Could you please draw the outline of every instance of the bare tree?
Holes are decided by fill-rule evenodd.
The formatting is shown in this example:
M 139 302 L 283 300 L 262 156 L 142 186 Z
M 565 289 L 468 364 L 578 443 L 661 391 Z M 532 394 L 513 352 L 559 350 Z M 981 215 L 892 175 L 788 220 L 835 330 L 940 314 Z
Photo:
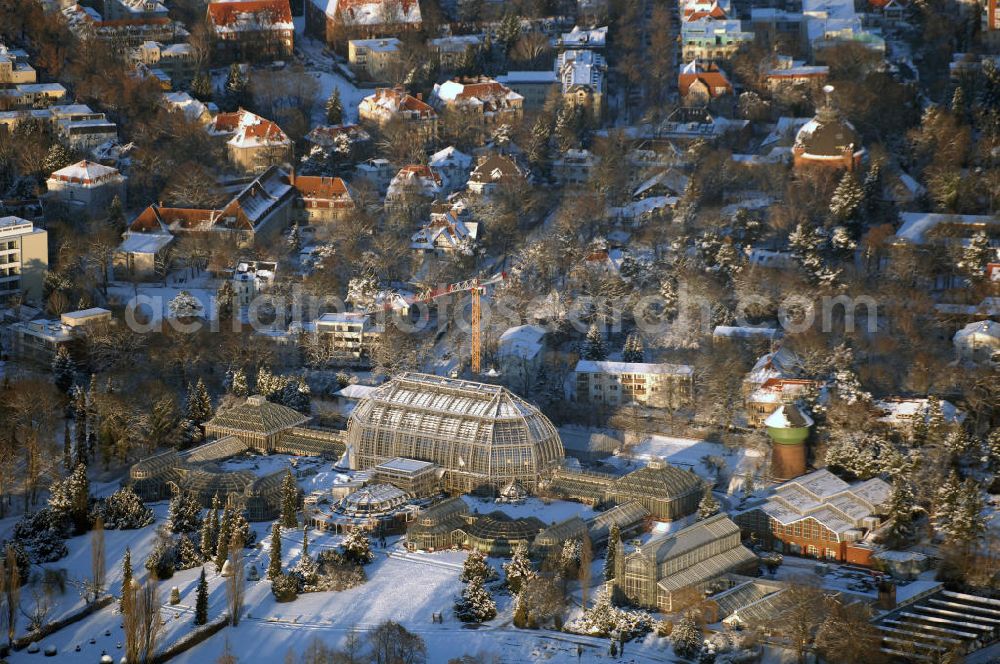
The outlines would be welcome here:
M 373 664 L 423 664 L 427 660 L 425 643 L 421 637 L 408 631 L 398 623 L 390 620 L 382 623 L 369 633 L 368 639 L 371 650 L 369 661 Z
M 105 586 L 106 576 L 105 537 L 103 519 L 98 515 L 91 532 L 91 577 L 89 591 L 95 603 L 103 592 Z
M 591 579 L 591 565 L 593 558 L 592 544 L 588 534 L 584 533 L 581 543 L 579 569 L 579 579 L 581 587 L 581 605 L 584 610 L 587 608 L 589 591 Z
M 229 546 L 229 559 L 231 575 L 227 579 L 227 597 L 230 614 L 230 622 L 233 627 L 238 626 L 244 604 L 245 594 L 243 547 L 244 543 L 239 533 L 234 533 Z
M 150 664 L 154 661 L 157 643 L 161 627 L 161 605 L 158 594 L 157 578 L 150 576 L 137 593 L 136 601 L 132 612 L 138 617 L 138 652 L 141 664 Z
M 228 636 L 225 639 L 223 652 L 220 655 L 215 661 L 215 664 L 237 664 L 238 660 L 236 656 L 232 651 Z
M 31 588 L 31 595 L 33 601 L 31 611 L 21 611 L 29 621 L 29 631 L 36 631 L 45 625 L 51 609 L 51 594 L 48 586 L 39 587 L 35 586 Z
M 18 614 L 20 610 L 20 602 L 21 580 L 14 547 L 8 544 L 5 559 L 0 566 L 0 591 L 3 601 L 3 610 L 0 614 L 0 620 L 6 628 L 9 646 L 12 646 L 16 632 Z

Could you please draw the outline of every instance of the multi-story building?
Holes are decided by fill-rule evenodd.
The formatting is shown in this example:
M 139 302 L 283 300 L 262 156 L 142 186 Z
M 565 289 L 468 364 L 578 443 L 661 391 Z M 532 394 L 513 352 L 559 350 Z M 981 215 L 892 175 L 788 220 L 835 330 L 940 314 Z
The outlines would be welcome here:
M 36 320 L 16 323 L 11 326 L 12 351 L 19 357 L 49 365 L 60 348 L 69 348 L 70 344 L 79 339 L 87 333 L 100 327 L 112 324 L 111 312 L 102 308 L 93 308 L 79 311 L 64 313 L 58 320 Z
M 74 4 L 61 10 L 71 31 L 81 39 L 94 39 L 121 54 L 150 40 L 168 44 L 187 36 L 187 30 L 168 16 L 162 3 L 133 3 L 138 7 L 148 5 L 154 8 L 152 12 L 136 11 L 129 11 L 119 19 L 106 18 L 94 8 Z
M 387 81 L 394 69 L 398 70 L 401 62 L 401 51 L 402 43 L 399 39 L 392 37 L 365 39 L 353 39 L 348 41 L 348 61 L 355 70 L 363 73 L 372 80 L 379 81 Z
M 718 514 L 674 533 L 655 538 L 627 553 L 621 543 L 616 557 L 617 569 L 614 585 L 616 595 L 638 606 L 668 613 L 673 613 L 703 599 L 705 590 L 714 582 L 728 574 L 756 574 L 758 567 L 758 557 L 741 543 L 740 528 L 724 514 Z
M 261 173 L 273 166 L 290 163 L 293 155 L 293 142 L 276 123 L 243 109 L 230 113 L 221 113 L 206 127 L 210 135 L 226 139 L 225 143 L 229 160 L 234 166 L 252 173 Z
M 32 109 L 41 109 L 58 103 L 66 97 L 66 90 L 60 83 L 22 83 L 7 89 L 0 89 L 0 108 L 7 110 Z
M 370 134 L 358 124 L 342 124 L 340 125 L 320 125 L 315 127 L 305 136 L 305 140 L 308 144 L 332 151 L 346 153 L 349 159 L 354 160 L 368 155 L 372 142 Z
M 429 204 L 442 193 L 442 178 L 434 169 L 426 165 L 414 164 L 403 167 L 397 173 L 390 183 L 385 197 L 384 204 L 387 210 L 401 210 L 414 207 L 421 208 Z
M 440 84 L 435 84 L 431 97 L 431 103 L 438 111 L 451 110 L 473 115 L 483 128 L 491 128 L 502 124 L 517 125 L 523 115 L 523 97 L 509 88 L 493 79 L 486 77 L 453 79 Z
M 53 172 L 46 182 L 48 191 L 46 198 L 93 218 L 104 216 L 110 204 L 116 196 L 125 205 L 125 177 L 121 175 L 117 169 L 97 163 L 84 160 Z
M 481 156 L 476 166 L 469 176 L 467 187 L 470 193 L 486 197 L 492 196 L 504 188 L 514 188 L 526 182 L 528 177 L 527 171 L 519 166 L 512 157 L 502 154 L 490 154 Z
M 583 186 L 589 182 L 596 168 L 600 162 L 600 158 L 587 149 L 571 149 L 566 151 L 552 163 L 552 175 L 561 186 Z
M 31 84 L 36 82 L 36 72 L 27 61 L 27 54 L 22 51 L 12 50 L 0 43 L 0 87 L 24 84 Z
M 681 28 L 682 58 L 686 61 L 698 59 L 723 62 L 729 59 L 740 47 L 753 41 L 754 33 L 744 30 L 741 20 L 718 20 L 706 18 L 683 22 Z
M 543 71 L 511 71 L 496 78 L 498 82 L 523 96 L 523 110 L 528 111 L 536 111 L 542 109 L 549 98 L 558 93 L 560 86 L 560 78 L 557 71 L 551 70 Z
M 654 408 L 679 408 L 689 403 L 693 397 L 693 368 L 687 365 L 598 361 L 582 360 L 576 364 L 576 397 L 579 402 L 612 407 L 634 404 Z
M 432 39 L 427 43 L 433 54 L 437 55 L 442 71 L 453 71 L 462 67 L 470 51 L 476 53 L 483 47 L 484 35 L 480 34 L 460 35 Z
M 686 104 L 693 106 L 705 106 L 714 99 L 733 94 L 733 88 L 724 71 L 713 63 L 699 63 L 696 59 L 684 65 L 678 76 L 678 86 L 681 97 Z
M 982 34 L 985 39 L 992 43 L 996 43 L 1000 38 L 1000 0 L 985 0 L 983 7 L 982 22 Z
M 344 180 L 338 177 L 306 176 L 292 175 L 292 181 L 299 197 L 297 204 L 300 222 L 307 224 L 327 224 L 342 218 L 355 210 L 355 202 L 350 188 Z
M 473 161 L 472 157 L 460 151 L 452 145 L 431 155 L 427 164 L 441 175 L 444 188 L 447 192 L 453 192 L 463 187 L 467 181 Z
M 603 114 L 607 63 L 601 54 L 593 50 L 573 49 L 561 52 L 557 58 L 555 67 L 560 80 L 563 97 L 567 103 L 580 106 L 589 111 L 594 118 L 600 118 Z
M 558 42 L 558 46 L 563 49 L 588 49 L 601 50 L 605 48 L 607 40 L 608 26 L 584 28 L 575 25 L 569 33 L 562 33 Z
M 267 291 L 275 282 L 276 274 L 278 266 L 276 262 L 270 261 L 251 260 L 241 259 L 232 270 L 232 276 L 231 280 L 237 308 L 249 306 L 258 295 Z
M 84 112 L 67 114 L 57 111 L 52 114 L 55 124 L 55 129 L 60 141 L 73 150 L 80 152 L 89 152 L 100 146 L 118 138 L 117 125 L 109 120 L 104 113 Z
M 129 52 L 129 58 L 133 63 L 145 65 L 152 70 L 160 70 L 176 85 L 185 85 L 191 82 L 194 76 L 196 67 L 196 59 L 194 49 L 190 44 L 185 43 L 165 45 L 155 41 L 146 41 Z
M 801 86 L 818 88 L 824 84 L 829 74 L 829 67 L 824 65 L 806 65 L 804 60 L 795 60 L 789 55 L 777 55 L 769 65 L 765 66 L 764 81 L 769 90 L 776 91 L 790 87 Z
M 217 2 L 210 2 L 208 6 L 208 24 L 215 37 L 216 56 L 219 60 L 252 61 L 287 58 L 293 53 L 294 27 L 288 0 L 228 0 Z
M 401 87 L 393 88 L 377 88 L 373 94 L 366 97 L 360 102 L 358 111 L 360 120 L 382 129 L 392 123 L 401 123 L 413 131 L 427 143 L 436 139 L 438 118 L 437 112 L 428 104 L 424 102 L 420 93 L 415 96 L 410 95 Z
M 15 298 L 21 298 L 37 303 L 42 303 L 44 277 L 48 267 L 48 239 L 46 230 L 34 227 L 33 222 L 17 217 L 0 217 L 0 304 L 6 304 Z
M 403 32 L 420 29 L 422 20 L 419 0 L 308 0 L 305 4 L 305 29 L 311 34 L 331 45 L 341 49 L 347 41 L 353 38 L 372 38 L 398 35 Z
M 322 314 L 316 321 L 315 329 L 320 341 L 329 349 L 332 363 L 361 366 L 369 362 L 374 345 L 381 336 L 381 327 L 377 325 L 369 314 L 356 312 Z
M 822 469 L 778 485 L 770 495 L 751 503 L 733 517 L 745 536 L 764 548 L 784 553 L 870 566 L 873 549 L 861 543 L 869 533 L 879 527 L 891 494 L 891 485 L 877 478 L 851 485 L 826 470 Z

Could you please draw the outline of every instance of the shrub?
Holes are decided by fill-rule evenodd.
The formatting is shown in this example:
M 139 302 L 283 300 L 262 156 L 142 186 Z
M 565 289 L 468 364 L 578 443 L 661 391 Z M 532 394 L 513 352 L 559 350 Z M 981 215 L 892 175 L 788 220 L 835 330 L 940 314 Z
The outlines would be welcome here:
M 289 602 L 297 599 L 299 583 L 297 578 L 293 575 L 289 574 L 283 574 L 272 580 L 272 592 L 277 602 Z

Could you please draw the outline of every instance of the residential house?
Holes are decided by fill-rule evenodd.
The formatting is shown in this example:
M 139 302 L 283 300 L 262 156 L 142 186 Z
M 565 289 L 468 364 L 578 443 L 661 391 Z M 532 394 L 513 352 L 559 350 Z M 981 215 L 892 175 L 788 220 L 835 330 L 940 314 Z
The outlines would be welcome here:
M 60 83 L 22 83 L 6 89 L 0 89 L 0 107 L 5 110 L 38 109 L 47 107 L 60 102 L 65 98 L 67 91 Z
M 393 72 L 399 69 L 401 62 L 401 51 L 402 43 L 399 39 L 392 37 L 369 39 L 353 39 L 348 41 L 348 60 L 354 70 L 367 76 L 370 80 L 381 81 L 388 80 Z
M 992 320 L 983 320 L 970 323 L 956 332 L 953 338 L 953 343 L 959 358 L 963 360 L 978 363 L 987 363 L 994 366 L 1000 366 L 1000 324 Z
M 637 405 L 655 408 L 677 409 L 690 403 L 693 398 L 693 368 L 687 365 L 579 360 L 575 368 L 576 397 L 578 402 L 611 407 Z
M 478 239 L 479 224 L 472 221 L 468 209 L 461 200 L 456 203 L 434 203 L 431 207 L 429 222 L 411 237 L 411 249 L 422 254 L 444 255 L 458 253 L 471 254 Z
M 397 210 L 421 208 L 440 196 L 442 192 L 442 178 L 434 169 L 426 165 L 414 165 L 406 166 L 399 170 L 390 183 L 386 195 L 384 202 L 386 209 Z
M 405 31 L 419 30 L 422 23 L 421 9 L 418 0 L 306 0 L 305 5 L 305 27 L 307 32 L 333 46 L 341 47 L 351 38 L 372 38 L 398 35 Z
M 116 278 L 131 281 L 151 281 L 157 279 L 164 279 L 169 265 L 169 252 L 175 236 L 166 230 L 146 232 L 128 230 L 123 235 L 123 240 L 115 252 L 113 259 L 113 267 Z
M 37 82 L 37 76 L 35 70 L 27 61 L 27 54 L 23 51 L 9 49 L 4 45 L 0 43 L 0 87 L 15 86 L 21 84 L 32 84 Z
M 473 160 L 471 156 L 460 151 L 453 146 L 449 146 L 431 155 L 427 164 L 442 176 L 444 191 L 449 193 L 456 191 L 464 186 L 468 180 Z
M 888 507 L 892 487 L 879 477 L 850 485 L 824 468 L 786 482 L 774 488 L 770 494 L 749 504 L 733 517 L 745 536 L 763 548 L 786 554 L 800 555 L 849 564 L 869 566 L 874 549 L 862 541 L 880 526 Z
M 806 65 L 804 60 L 794 60 L 790 55 L 776 55 L 773 59 L 763 65 L 765 84 L 770 91 L 774 92 L 793 87 L 807 87 L 817 89 L 824 84 L 829 74 L 829 67 L 824 65 Z
M 745 44 L 751 43 L 754 39 L 754 34 L 744 29 L 741 20 L 717 20 L 707 17 L 683 22 L 681 26 L 681 56 L 684 61 L 701 60 L 722 62 L 728 60 Z
M 352 162 L 369 157 L 374 144 L 371 136 L 362 126 L 355 124 L 342 124 L 340 125 L 320 125 L 315 127 L 306 135 L 304 140 L 311 146 L 318 147 L 328 152 L 337 154 L 343 157 L 345 161 Z
M 366 97 L 360 102 L 358 110 L 360 121 L 382 129 L 392 123 L 401 123 L 413 131 L 427 143 L 436 139 L 438 116 L 434 108 L 422 100 L 422 95 L 412 96 L 401 87 L 393 88 L 377 88 L 373 94 Z
M 600 162 L 600 158 L 587 149 L 569 149 L 552 162 L 552 176 L 562 186 L 583 186 L 589 183 L 597 166 Z
M 704 106 L 714 99 L 733 94 L 733 87 L 723 70 L 713 63 L 702 64 L 695 59 L 683 66 L 678 77 L 678 86 L 681 97 L 686 104 L 693 106 Z
M 763 427 L 767 418 L 782 405 L 793 403 L 809 394 L 812 389 L 819 387 L 819 383 L 813 380 L 785 378 L 769 378 L 759 387 L 746 396 L 745 405 L 749 425 L 758 428 Z
M 293 145 L 291 140 L 276 123 L 241 108 L 235 112 L 218 114 L 207 128 L 209 135 L 225 140 L 227 155 L 231 164 L 245 171 L 253 173 L 263 173 L 273 166 L 291 163 L 293 155 Z
M 214 61 L 233 61 L 240 62 L 281 59 L 290 57 L 293 48 L 294 32 L 289 0 L 225 0 L 208 3 L 208 25 L 215 39 Z
M 185 43 L 165 45 L 155 41 L 148 40 L 129 51 L 129 59 L 132 63 L 145 65 L 152 70 L 160 70 L 167 76 L 174 85 L 186 85 L 190 83 L 196 72 L 196 57 L 194 49 L 190 44 Z
M 315 329 L 321 343 L 329 350 L 331 361 L 338 364 L 361 366 L 368 363 L 373 349 L 381 334 L 381 327 L 376 325 L 371 315 L 359 312 L 346 312 L 342 313 L 325 313 L 316 320 Z
M 186 92 L 179 91 L 177 92 L 169 92 L 162 95 L 162 103 L 166 108 L 183 113 L 187 119 L 206 125 L 212 121 L 214 116 L 213 110 L 218 111 L 217 107 L 211 103 L 207 105 L 196 99 Z
M 528 174 L 510 156 L 499 154 L 483 155 L 470 175 L 467 185 L 469 191 L 474 194 L 487 197 L 492 196 L 502 189 L 507 188 L 513 188 L 527 181 Z
M 122 55 L 146 41 L 154 41 L 166 44 L 180 40 L 188 35 L 182 24 L 173 20 L 168 16 L 162 3 L 136 3 L 135 10 L 121 14 L 119 18 L 111 18 L 115 13 L 113 7 L 107 18 L 93 8 L 74 4 L 63 8 L 61 12 L 67 23 L 69 28 L 78 38 L 94 40 Z M 152 11 L 145 11 L 141 4 L 147 4 Z
M 46 181 L 47 189 L 46 200 L 66 206 L 91 218 L 105 217 L 108 208 L 116 195 L 125 205 L 125 186 L 126 178 L 115 168 L 84 160 L 53 172 Z
M 760 388 L 768 381 L 772 379 L 796 379 L 802 377 L 801 359 L 786 347 L 780 345 L 776 350 L 762 355 L 757 361 L 749 373 L 744 378 L 741 391 L 745 399 L 756 390 Z
M 271 261 L 265 261 L 241 259 L 236 264 L 232 271 L 231 282 L 233 287 L 236 311 L 242 307 L 248 307 L 258 295 L 265 292 L 275 283 L 278 264 Z
M 724 514 L 718 514 L 673 533 L 657 537 L 627 552 L 621 543 L 616 560 L 618 569 L 614 581 L 615 594 L 635 605 L 668 613 L 677 612 L 702 599 L 707 589 L 716 581 L 728 574 L 756 574 L 758 569 L 758 557 L 741 543 L 739 527 Z
M 594 118 L 601 118 L 604 110 L 604 97 L 606 90 L 606 82 L 607 62 L 601 54 L 593 50 L 572 49 L 563 51 L 558 55 L 555 66 L 559 76 L 563 98 L 567 103 L 579 106 L 589 111 Z
M 236 247 L 248 247 L 257 242 L 266 242 L 272 240 L 288 226 L 293 216 L 293 204 L 296 197 L 296 191 L 291 182 L 291 176 L 279 168 L 272 166 L 238 193 L 222 209 L 202 209 L 168 208 L 151 204 L 132 221 L 126 234 L 126 240 L 132 234 L 166 234 L 173 235 L 217 233 L 231 241 Z
M 497 348 L 497 356 L 500 372 L 515 391 L 520 387 L 517 382 L 532 385 L 537 378 L 545 350 L 546 328 L 538 325 L 521 325 L 509 328 L 500 335 Z
M 41 304 L 43 296 L 43 282 L 48 269 L 48 235 L 45 229 L 35 228 L 33 222 L 17 217 L 0 217 L 0 305 L 6 305 L 15 299 Z
M 437 38 L 429 40 L 428 45 L 431 53 L 437 56 L 442 71 L 451 72 L 460 69 L 466 61 L 470 50 L 474 55 L 483 47 L 484 34 L 470 34 L 468 35 L 459 35 Z
M 65 113 L 61 110 L 68 107 L 53 107 L 52 117 L 56 134 L 61 142 L 72 150 L 80 152 L 90 152 L 107 143 L 117 141 L 118 137 L 117 126 L 114 122 L 109 121 L 104 113 L 95 113 L 85 106 L 86 111 Z
M 331 223 L 343 218 L 356 209 L 353 193 L 347 183 L 340 177 L 302 176 L 293 174 L 291 178 L 298 195 L 299 222 L 312 225 Z
M 483 129 L 490 129 L 505 123 L 516 127 L 523 115 L 523 97 L 509 88 L 493 79 L 486 77 L 453 79 L 440 84 L 435 84 L 431 97 L 431 104 L 440 112 L 451 110 L 473 115 Z
M 888 428 L 909 436 L 913 433 L 913 429 L 918 422 L 928 423 L 932 405 L 930 398 L 908 397 L 888 397 L 875 402 L 875 408 L 884 413 L 877 420 Z M 955 425 L 960 424 L 965 420 L 966 415 L 950 402 L 942 399 L 938 399 L 938 406 L 944 422 Z

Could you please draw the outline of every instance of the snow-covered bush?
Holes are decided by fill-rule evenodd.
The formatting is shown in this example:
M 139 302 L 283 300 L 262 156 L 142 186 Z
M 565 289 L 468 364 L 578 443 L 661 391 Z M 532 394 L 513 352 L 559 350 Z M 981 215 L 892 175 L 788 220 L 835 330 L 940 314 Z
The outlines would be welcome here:
M 703 645 L 702 632 L 696 621 L 692 612 L 688 611 L 682 617 L 675 626 L 671 634 L 671 640 L 674 653 L 683 658 L 694 658 L 701 652 Z
M 201 513 L 201 506 L 195 498 L 187 493 L 181 492 L 172 498 L 169 505 L 168 518 L 169 526 L 172 532 L 177 534 L 198 532 L 202 526 Z
M 175 545 L 174 553 L 175 565 L 178 570 L 185 570 L 194 568 L 203 564 L 203 561 L 194 544 L 187 534 L 182 534 Z
M 341 591 L 363 584 L 367 579 L 364 569 L 360 564 L 350 561 L 339 551 L 326 550 L 319 553 L 316 560 L 316 567 L 317 575 L 315 588 L 306 591 Z
M 374 558 L 374 554 L 370 548 L 370 542 L 367 534 L 360 529 L 352 529 L 343 542 L 343 554 L 347 561 L 353 562 L 362 565 L 370 563 Z
M 171 578 L 174 574 L 176 565 L 175 550 L 173 544 L 165 540 L 160 540 L 154 547 L 145 561 L 145 568 L 151 573 L 155 575 L 158 580 L 165 580 Z
M 496 605 L 489 592 L 484 588 L 482 578 L 473 578 L 464 589 L 462 595 L 455 605 L 456 616 L 463 622 L 474 622 L 479 623 L 491 620 L 497 615 Z
M 566 625 L 566 631 L 595 636 L 608 636 L 612 634 L 618 634 L 627 640 L 644 635 L 653 629 L 653 621 L 647 612 L 639 610 L 630 610 L 613 606 L 607 593 L 603 591 L 597 598 L 596 602 L 584 612 L 582 616 Z
M 277 602 L 287 602 L 294 601 L 298 595 L 299 581 L 293 574 L 283 574 L 272 580 L 272 592 Z
M 113 529 L 126 530 L 142 528 L 153 523 L 154 519 L 153 511 L 145 505 L 131 487 L 125 486 L 98 503 L 97 510 L 104 520 L 106 529 Z
M 72 527 L 68 517 L 58 513 L 49 508 L 44 508 L 34 513 L 26 515 L 16 523 L 13 529 L 13 538 L 30 561 L 35 563 L 52 562 L 60 559 L 69 553 L 64 541 L 70 535 Z

